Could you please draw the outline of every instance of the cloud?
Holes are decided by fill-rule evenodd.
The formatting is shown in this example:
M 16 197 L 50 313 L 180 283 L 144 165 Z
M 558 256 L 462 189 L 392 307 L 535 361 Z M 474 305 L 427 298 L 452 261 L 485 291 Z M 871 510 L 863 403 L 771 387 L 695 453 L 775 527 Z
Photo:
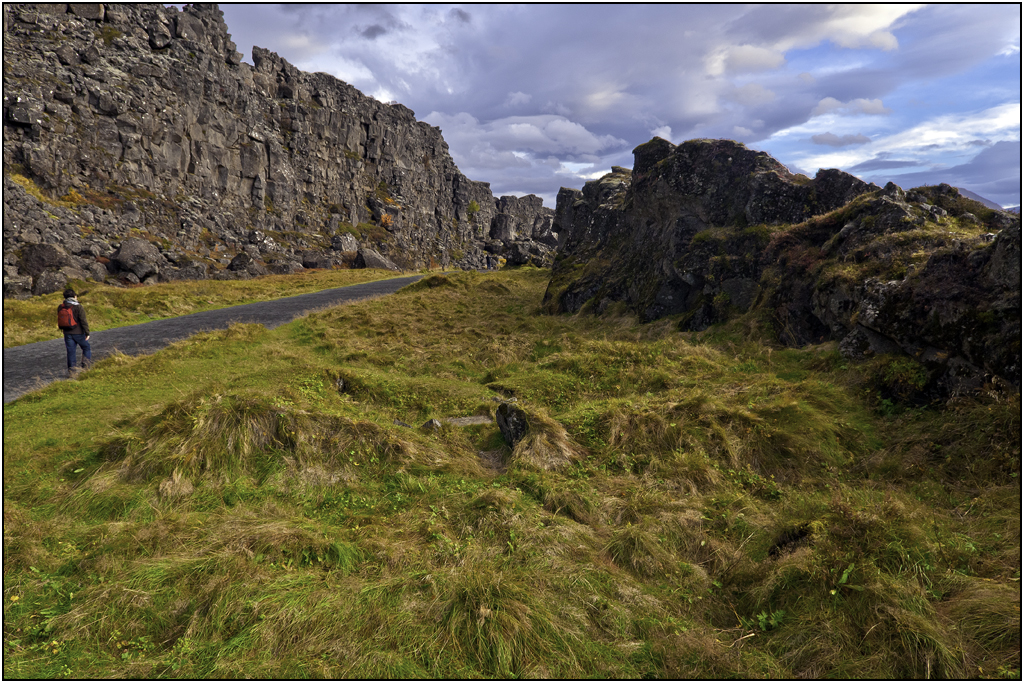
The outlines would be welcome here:
M 835 112 L 842 115 L 887 115 L 892 113 L 891 109 L 885 107 L 880 99 L 872 99 L 858 98 L 844 103 L 832 97 L 826 97 L 819 101 L 818 105 L 810 112 L 812 117 Z
M 747 13 L 731 25 L 732 29 L 760 35 L 762 41 L 781 51 L 815 46 L 824 41 L 829 41 L 844 49 L 871 48 L 889 51 L 897 49 L 899 43 L 892 30 L 899 20 L 921 9 L 924 5 L 875 5 L 763 5 Z
M 453 120 L 463 111 L 476 122 L 467 128 L 445 122 L 445 136 L 461 170 L 470 177 L 514 190 L 508 183 L 551 184 L 543 196 L 552 196 L 567 178 L 561 162 L 582 163 L 586 154 L 597 164 L 632 165 L 631 149 L 656 134 L 669 133 L 673 142 L 696 137 L 741 137 L 748 145 L 763 144 L 782 162 L 803 168 L 850 167 L 890 153 L 886 160 L 916 160 L 922 165 L 957 166 L 981 149 L 973 140 L 1019 139 L 1019 105 L 1013 126 L 967 126 L 963 136 L 947 137 L 970 108 L 985 110 L 1019 101 L 1019 7 L 998 5 L 848 5 L 612 4 L 460 5 L 221 5 L 230 30 L 243 53 L 254 43 L 275 51 L 302 70 L 330 72 L 368 94 L 401 102 L 417 112 L 436 112 Z M 464 168 L 462 158 L 481 165 Z
M 620 148 L 627 145 L 626 141 L 607 135 L 595 135 L 583 126 L 558 115 L 512 116 L 483 123 L 465 111 L 453 116 L 433 112 L 423 119 L 429 124 L 440 126 L 451 146 L 453 140 L 486 141 L 494 150 L 523 152 L 538 156 L 557 155 L 572 157 L 596 154 L 612 148 Z
M 1021 204 L 1021 144 L 1018 140 L 999 142 L 980 152 L 968 162 L 947 168 L 938 168 L 887 177 L 905 188 L 944 183 L 967 189 L 1004 206 Z M 881 180 L 881 176 L 876 176 L 876 184 Z
M 719 76 L 725 73 L 735 74 L 760 72 L 780 68 L 786 63 L 784 55 L 780 52 L 770 48 L 754 46 L 748 44 L 721 48 L 710 55 L 706 60 L 707 72 L 713 76 Z
M 772 102 L 776 96 L 774 92 L 757 83 L 749 83 L 734 89 L 728 94 L 729 99 L 747 107 L 754 107 Z
M 505 102 L 505 107 L 511 107 L 528 104 L 532 98 L 531 95 L 518 91 L 516 92 L 510 92 Z
M 650 131 L 651 137 L 660 137 L 671 142 L 672 138 L 672 130 L 670 126 L 664 125 L 666 126 L 661 126 Z
M 373 40 L 382 35 L 387 34 L 389 30 L 378 24 L 374 24 L 360 31 L 360 35 L 370 40 Z
M 581 185 L 595 173 L 595 168 L 608 169 L 612 163 L 631 165 L 631 147 L 623 139 L 595 134 L 579 124 L 557 115 L 513 116 L 485 122 L 464 111 L 454 115 L 432 112 L 423 120 L 440 127 L 458 168 L 471 179 L 487 179 L 496 195 L 504 194 L 531 193 L 540 195 L 549 206 L 553 206 L 558 187 L 565 185 Z
M 875 141 L 875 147 L 890 150 L 916 150 L 930 145 L 945 150 L 965 151 L 970 147 L 976 146 L 976 141 L 983 135 L 995 137 L 1007 137 L 1020 139 L 1021 106 L 1019 102 L 1001 105 L 977 112 L 945 115 L 921 123 L 903 131 Z
M 861 134 L 854 135 L 846 134 L 842 136 L 838 136 L 830 132 L 822 134 L 812 135 L 811 140 L 814 144 L 821 145 L 826 145 L 834 147 L 841 147 L 853 145 L 863 145 L 871 142 L 870 138 Z
M 859 163 L 846 169 L 848 172 L 856 174 L 867 171 L 908 167 L 917 167 L 922 165 L 920 161 L 910 160 L 892 160 L 882 157 L 877 157 L 873 159 Z

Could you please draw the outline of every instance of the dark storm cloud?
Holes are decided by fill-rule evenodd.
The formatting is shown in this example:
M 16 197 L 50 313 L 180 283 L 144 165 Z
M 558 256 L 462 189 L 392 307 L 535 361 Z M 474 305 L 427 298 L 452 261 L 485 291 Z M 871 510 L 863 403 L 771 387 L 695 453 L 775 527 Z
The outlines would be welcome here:
M 386 34 L 388 30 L 378 24 L 374 24 L 360 31 L 360 34 L 365 38 L 372 40 L 382 35 Z
M 464 23 L 470 23 L 472 18 L 470 14 L 463 10 L 459 8 L 454 8 L 449 11 L 449 16 L 450 16 Z

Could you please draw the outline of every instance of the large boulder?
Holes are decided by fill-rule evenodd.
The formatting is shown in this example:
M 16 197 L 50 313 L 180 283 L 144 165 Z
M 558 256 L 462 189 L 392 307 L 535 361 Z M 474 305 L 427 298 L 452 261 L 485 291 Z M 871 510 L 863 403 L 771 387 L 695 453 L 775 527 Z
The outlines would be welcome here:
M 60 291 L 66 286 L 68 279 L 64 273 L 57 271 L 45 271 L 34 279 L 32 293 L 34 296 L 38 296 Z
M 355 267 L 360 268 L 372 268 L 396 271 L 401 269 L 391 261 L 374 250 L 367 248 L 359 249 L 355 262 Z
M 120 245 L 116 252 L 111 256 L 111 261 L 120 271 L 133 273 L 141 281 L 153 274 L 158 274 L 161 268 L 166 267 L 167 262 L 155 245 L 141 238 L 127 238 Z
M 301 272 L 305 269 L 301 263 L 291 258 L 284 258 L 273 261 L 267 265 L 267 270 L 273 274 L 291 274 Z
M 332 238 L 331 247 L 334 251 L 349 252 L 354 252 L 359 250 L 359 244 L 355 237 L 351 234 L 346 232 Z
M 32 296 L 32 278 L 29 276 L 5 276 L 3 280 L 3 298 L 23 299 Z
M 21 272 L 35 277 L 47 270 L 58 269 L 71 264 L 70 255 L 63 247 L 51 244 L 37 243 L 33 244 L 27 244 L 22 247 L 19 265 Z
M 333 268 L 335 264 L 332 258 L 322 253 L 316 252 L 309 251 L 301 253 L 301 261 L 304 268 L 311 269 L 328 269 Z
M 178 269 L 171 274 L 173 278 L 179 280 L 202 280 L 207 278 L 208 272 L 208 265 L 198 260 L 188 259 L 184 259 L 178 262 Z

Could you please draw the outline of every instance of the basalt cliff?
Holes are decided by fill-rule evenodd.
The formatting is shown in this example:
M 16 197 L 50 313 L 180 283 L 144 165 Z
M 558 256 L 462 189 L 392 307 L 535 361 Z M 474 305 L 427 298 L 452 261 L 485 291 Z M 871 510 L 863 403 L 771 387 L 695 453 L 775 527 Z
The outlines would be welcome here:
M 924 398 L 946 396 L 994 385 L 1021 387 L 1021 216 L 991 209 L 945 185 L 904 190 L 892 183 L 881 189 L 838 170 L 821 170 L 813 179 L 791 173 L 768 155 L 727 140 L 692 140 L 677 146 L 657 137 L 634 150 L 634 169 L 618 168 L 578 190 L 563 188 L 558 195 L 554 226 L 560 242 L 544 304 L 548 312 L 634 313 L 644 322 L 675 315 L 681 329 L 698 331 L 745 313 L 771 329 L 781 343 L 795 347 L 835 339 L 847 358 L 889 355 L 910 360 L 892 383 L 895 392 Z
M 537 196 L 494 198 L 487 183 L 468 180 L 454 164 L 440 130 L 418 120 L 406 106 L 378 102 L 330 75 L 303 73 L 272 52 L 254 47 L 253 67 L 241 61 L 217 5 L 188 5 L 183 11 L 155 4 L 3 4 L 3 219 L 4 297 L 20 297 L 57 291 L 70 281 L 88 279 L 127 284 L 175 279 L 236 278 L 336 266 L 416 269 L 436 265 L 469 268 L 493 266 L 500 256 L 512 264 L 547 263 L 558 238 L 551 233 L 552 213 Z

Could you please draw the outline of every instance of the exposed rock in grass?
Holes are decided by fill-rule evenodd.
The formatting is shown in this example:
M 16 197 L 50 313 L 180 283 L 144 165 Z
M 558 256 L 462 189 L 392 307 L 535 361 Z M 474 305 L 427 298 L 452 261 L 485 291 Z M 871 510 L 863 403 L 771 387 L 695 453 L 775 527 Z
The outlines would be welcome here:
M 527 433 L 529 426 L 528 418 L 524 410 L 515 404 L 507 402 L 501 402 L 495 412 L 496 420 L 503 437 L 510 448 L 514 448 Z
M 525 411 L 508 403 L 502 403 L 495 415 L 501 415 L 501 406 L 508 406 L 505 418 L 506 428 L 501 431 L 508 444 L 510 435 L 513 439 L 525 426 L 525 432 L 516 440 L 509 462 L 545 470 L 555 469 L 576 461 L 583 455 L 583 449 L 575 443 L 561 424 L 537 410 Z M 499 418 L 499 429 L 502 422 Z

